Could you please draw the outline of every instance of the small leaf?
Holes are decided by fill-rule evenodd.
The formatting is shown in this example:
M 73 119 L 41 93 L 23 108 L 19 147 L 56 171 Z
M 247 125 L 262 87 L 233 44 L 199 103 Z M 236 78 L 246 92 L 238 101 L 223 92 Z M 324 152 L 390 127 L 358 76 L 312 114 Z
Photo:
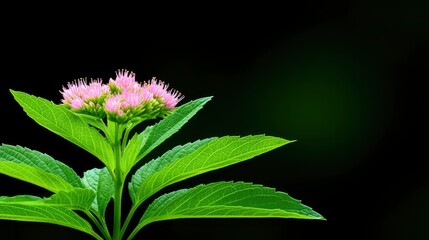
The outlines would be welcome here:
M 40 152 L 19 146 L 13 146 L 4 144 L 0 146 L 0 162 L 5 161 L 24 164 L 34 168 L 37 168 L 44 171 L 48 173 L 54 174 L 60 177 L 66 181 L 71 185 L 75 187 L 84 187 L 80 179 L 73 169 L 72 169 L 63 163 L 54 159 L 48 155 Z M 2 172 L 1 168 L 0 172 Z
M 173 110 L 171 114 L 156 124 L 152 126 L 146 128 L 140 135 L 147 135 L 147 140 L 141 149 L 138 155 L 136 162 L 137 162 L 172 135 L 175 133 L 207 103 L 212 97 L 206 97 L 195 100 L 189 102 Z
M 140 229 L 146 225 L 153 222 L 165 220 L 187 218 L 287 218 L 310 219 L 324 219 L 321 215 L 299 201 L 282 192 L 276 192 L 275 189 L 249 183 L 237 182 L 218 182 L 206 185 L 202 185 L 189 189 L 184 189 L 163 195 L 150 204 L 143 216 L 137 228 Z
M 98 117 L 86 114 L 79 113 L 73 112 L 71 112 L 81 118 L 82 120 L 88 124 L 101 130 L 104 131 L 106 130 L 106 126 L 102 119 Z
M 95 192 L 96 196 L 93 201 L 91 207 L 99 216 L 104 217 L 107 206 L 109 202 L 112 198 L 114 194 L 114 184 L 110 174 L 106 167 L 102 169 L 95 169 L 89 170 L 84 173 L 84 177 L 82 179 L 83 184 L 89 189 Z
M 15 198 L 0 197 L 0 219 L 6 220 L 25 221 L 32 222 L 51 223 L 75 229 L 87 233 L 100 240 L 103 240 L 98 234 L 94 232 L 91 226 L 87 221 L 71 210 L 65 208 L 49 206 L 39 205 L 31 203 L 32 197 L 34 202 L 40 201 L 37 197 L 25 196 L 19 196 Z
M 122 163 L 121 167 L 122 173 L 125 177 L 129 172 L 137 163 L 138 158 L 137 158 L 141 148 L 144 146 L 147 140 L 147 135 L 139 134 L 135 134 L 129 141 L 124 151 L 122 159 Z
M 65 107 L 60 105 L 57 105 L 52 102 L 42 98 L 33 96 L 23 92 L 15 91 L 11 90 L 12 93 L 15 99 L 23 108 L 28 115 L 30 117 L 42 126 L 82 148 L 94 155 L 113 171 L 114 168 L 113 151 L 109 144 L 106 140 L 95 128 L 91 127 L 78 116 Z
M 139 204 L 152 195 L 161 189 L 173 183 L 210 171 L 221 168 L 250 159 L 256 156 L 291 142 L 282 138 L 260 135 L 255 136 L 249 136 L 243 137 L 229 136 L 213 139 L 197 147 L 192 145 L 186 145 L 173 151 L 181 151 L 183 154 L 176 155 L 168 152 L 159 158 L 152 161 L 140 168 L 132 178 L 129 187 L 131 196 L 134 204 Z

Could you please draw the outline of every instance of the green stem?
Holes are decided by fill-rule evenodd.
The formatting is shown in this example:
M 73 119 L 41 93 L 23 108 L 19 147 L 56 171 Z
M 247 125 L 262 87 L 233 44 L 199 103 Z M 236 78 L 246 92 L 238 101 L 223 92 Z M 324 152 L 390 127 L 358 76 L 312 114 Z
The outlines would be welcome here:
M 125 233 L 126 230 L 135 212 L 138 208 L 138 205 L 134 205 L 131 209 L 129 213 L 128 214 L 121 231 L 121 239 Z
M 126 128 L 124 135 L 123 141 L 122 144 L 122 150 L 123 152 L 125 148 L 127 143 L 129 134 L 132 128 L 133 127 L 128 127 L 130 128 Z
M 105 224 L 101 225 L 99 221 L 95 218 L 91 212 L 87 211 L 85 211 L 86 215 L 91 219 L 100 231 L 106 239 L 107 240 L 111 240 L 111 238 L 110 234 L 107 229 L 107 226 Z
M 115 170 L 115 184 L 114 207 L 114 217 L 113 236 L 113 240 L 120 240 L 121 224 L 121 215 L 122 195 L 124 183 L 121 172 L 120 161 L 121 163 L 121 135 L 119 129 L 119 124 L 115 123 L 115 136 L 114 141 L 115 139 L 114 145 L 115 161 L 116 165 Z
M 128 240 L 132 240 L 136 235 L 144 226 L 148 224 L 149 223 L 143 222 L 145 223 L 140 223 L 132 232 L 127 239 Z
M 115 240 L 120 240 L 121 224 L 121 204 L 123 185 L 122 181 L 118 181 L 116 186 L 115 189 L 114 209 L 114 219 L 113 238 Z
M 111 240 L 112 238 L 108 230 L 109 230 L 109 229 L 106 223 L 105 217 L 103 216 L 104 217 L 100 219 L 100 221 L 102 225 L 103 228 L 106 229 L 107 233 L 109 237 L 108 239 Z

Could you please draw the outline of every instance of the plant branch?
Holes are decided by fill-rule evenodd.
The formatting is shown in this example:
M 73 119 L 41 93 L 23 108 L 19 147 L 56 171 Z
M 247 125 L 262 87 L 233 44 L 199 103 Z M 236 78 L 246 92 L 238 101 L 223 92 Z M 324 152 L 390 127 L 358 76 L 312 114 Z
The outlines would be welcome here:
M 107 227 L 105 224 L 100 224 L 100 223 L 93 215 L 90 211 L 85 211 L 85 213 L 92 221 L 97 227 L 106 239 L 107 240 L 111 240 L 111 237 Z
M 139 205 L 133 205 L 133 206 L 129 212 L 125 221 L 122 227 L 121 232 L 121 236 L 120 234 L 121 238 L 122 238 L 125 233 L 126 230 L 135 212 L 138 208 Z

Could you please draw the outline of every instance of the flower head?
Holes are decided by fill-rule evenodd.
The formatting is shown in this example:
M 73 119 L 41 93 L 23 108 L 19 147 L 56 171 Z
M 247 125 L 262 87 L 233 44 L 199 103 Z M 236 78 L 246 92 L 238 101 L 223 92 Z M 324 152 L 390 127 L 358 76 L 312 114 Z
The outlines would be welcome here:
M 180 101 L 184 98 L 178 91 L 174 90 L 168 90 L 168 84 L 166 84 L 162 81 L 158 81 L 156 78 L 152 78 L 151 80 L 143 85 L 143 89 L 153 94 L 155 98 L 159 98 L 166 106 L 169 110 L 172 110 L 178 103 Z
M 125 123 L 133 119 L 138 119 L 138 121 L 146 119 L 151 119 L 159 117 L 164 117 L 184 98 L 181 94 L 174 90 L 169 90 L 167 84 L 154 78 L 149 81 L 142 84 L 136 82 L 134 73 L 124 69 L 117 71 L 115 79 L 110 79 L 108 84 L 103 84 L 101 79 L 92 80 L 88 83 L 85 79 L 80 79 L 68 84 L 60 91 L 63 97 L 62 103 L 74 111 L 100 117 L 106 116 L 111 120 L 120 123 Z
M 146 118 L 153 118 L 157 116 L 149 116 L 155 114 L 147 108 L 147 105 L 153 101 L 153 95 L 147 92 L 143 91 L 129 92 L 131 91 L 123 91 L 121 94 L 113 95 L 106 100 L 105 107 L 106 112 L 109 119 L 121 123 L 126 122 L 134 117 L 142 117 L 143 112 L 147 114 Z
M 98 115 L 103 116 L 104 111 L 102 106 L 106 97 L 109 94 L 110 90 L 108 86 L 102 84 L 102 81 L 99 79 L 93 80 L 89 83 L 86 82 L 86 79 L 80 79 L 72 83 L 68 83 L 67 88 L 64 86 L 62 91 L 60 91 L 63 96 L 62 104 L 63 103 L 70 108 L 75 111 L 85 113 L 89 113 L 93 115 Z
M 118 70 L 116 73 L 116 78 L 114 79 L 110 79 L 109 81 L 109 85 L 113 93 L 117 92 L 120 93 L 124 91 L 129 91 L 133 92 L 138 90 L 141 89 L 141 85 L 135 80 L 135 74 L 132 72 L 127 71 L 129 70 L 121 69 L 123 70 Z
M 123 99 L 118 95 L 114 96 L 112 96 L 106 100 L 106 102 L 104 106 L 106 111 L 109 113 L 111 113 L 115 114 L 119 116 L 122 116 L 124 113 L 122 109 L 122 105 Z

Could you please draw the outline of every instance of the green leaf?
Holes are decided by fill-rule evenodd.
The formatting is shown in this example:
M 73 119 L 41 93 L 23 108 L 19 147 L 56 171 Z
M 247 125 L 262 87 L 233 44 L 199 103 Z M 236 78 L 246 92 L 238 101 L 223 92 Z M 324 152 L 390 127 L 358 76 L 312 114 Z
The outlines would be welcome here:
M 72 111 L 72 113 L 76 115 L 82 119 L 82 120 L 88 124 L 101 130 L 104 132 L 106 131 L 106 125 L 101 118 L 94 116 L 86 114 L 78 113 Z
M 61 207 L 73 210 L 79 210 L 86 211 L 90 208 L 95 196 L 95 194 L 92 190 L 88 189 L 80 188 L 76 188 L 68 192 L 62 191 L 54 194 L 48 198 L 42 198 L 34 196 L 28 195 L 21 195 L 10 197 L 0 196 L 0 203 L 7 204 L 7 203 L 14 204 L 18 203 L 28 205 L 37 206 L 41 205 L 44 206 Z
M 84 177 L 82 179 L 83 184 L 89 189 L 95 192 L 96 196 L 93 201 L 91 207 L 95 213 L 102 217 L 104 217 L 107 206 L 109 202 L 112 198 L 114 194 L 114 184 L 111 176 L 106 167 L 102 169 L 95 169 L 89 170 L 84 173 Z
M 61 191 L 53 195 L 49 198 L 43 200 L 43 203 L 49 205 L 60 206 L 68 209 L 85 211 L 89 210 L 93 202 L 95 197 L 95 193 L 90 189 L 76 188 L 67 192 Z
M 72 185 L 59 176 L 45 171 L 39 168 L 30 166 L 26 164 L 4 161 L 0 161 L 0 173 L 4 174 L 17 179 L 28 182 L 46 189 L 53 192 L 58 192 L 62 190 L 64 191 L 68 191 L 74 188 Z
M 140 150 L 144 145 L 148 138 L 148 135 L 140 134 L 135 134 L 129 141 L 124 151 L 122 159 L 122 163 L 121 168 L 123 176 L 126 176 L 135 164 L 137 164 L 138 156 L 140 152 Z
M 137 170 L 135 174 L 133 175 L 132 180 L 129 185 L 129 191 L 131 199 L 135 202 L 139 202 L 139 190 L 144 182 L 148 177 L 164 168 L 167 165 L 180 158 L 197 150 L 198 148 L 216 138 L 211 138 L 209 139 L 199 140 L 192 143 L 189 143 L 182 146 L 178 146 L 168 151 L 162 156 L 145 164 L 144 166 Z
M 16 196 L 10 197 L 4 196 L 0 196 L 0 203 L 5 204 L 9 203 L 12 204 L 20 203 L 25 202 L 34 202 L 42 200 L 42 198 L 36 196 L 28 195 L 18 195 Z
M 184 189 L 163 195 L 150 204 L 143 216 L 138 227 L 139 229 L 148 224 L 153 222 L 165 220 L 187 218 L 286 218 L 309 219 L 324 219 L 321 215 L 299 201 L 282 192 L 276 192 L 275 189 L 249 183 L 237 182 L 218 182 L 206 185 L 202 185 L 189 189 Z
M 152 126 L 146 128 L 140 135 L 147 135 L 147 141 L 141 143 L 141 148 L 136 161 L 137 162 L 172 135 L 177 132 L 180 128 L 202 108 L 212 97 L 205 97 L 195 100 L 191 101 L 173 110 L 171 114 L 156 124 Z
M 11 162 L 19 164 L 23 164 L 42 171 L 56 175 L 60 177 L 67 182 L 72 186 L 77 187 L 84 187 L 79 177 L 74 170 L 69 167 L 63 163 L 54 159 L 48 155 L 40 152 L 19 146 L 14 146 L 3 144 L 0 147 L 0 162 Z M 0 168 L 1 173 L 7 174 L 4 169 Z
M 12 197 L 12 199 L 5 197 L 0 197 L 0 219 L 9 220 L 35 222 L 50 223 L 72 228 L 87 233 L 100 240 L 103 240 L 98 234 L 94 232 L 91 226 L 87 221 L 71 210 L 61 207 L 32 204 L 31 199 L 34 201 L 40 201 L 37 197 L 25 196 L 20 196 L 16 198 Z
M 228 136 L 215 139 L 210 139 L 203 143 L 197 142 L 176 148 L 160 157 L 146 164 L 138 170 L 132 178 L 129 186 L 130 194 L 134 204 L 139 204 L 161 189 L 169 185 L 206 172 L 221 168 L 250 159 L 255 156 L 259 155 L 291 142 L 282 138 L 260 135 L 247 137 Z
M 30 117 L 42 126 L 82 148 L 94 155 L 113 171 L 114 168 L 113 151 L 108 142 L 95 128 L 91 127 L 79 117 L 63 106 L 54 104 L 54 103 L 45 99 L 33 96 L 23 92 L 15 91 L 11 90 L 12 93 L 15 99 L 23 108 L 28 115 Z

